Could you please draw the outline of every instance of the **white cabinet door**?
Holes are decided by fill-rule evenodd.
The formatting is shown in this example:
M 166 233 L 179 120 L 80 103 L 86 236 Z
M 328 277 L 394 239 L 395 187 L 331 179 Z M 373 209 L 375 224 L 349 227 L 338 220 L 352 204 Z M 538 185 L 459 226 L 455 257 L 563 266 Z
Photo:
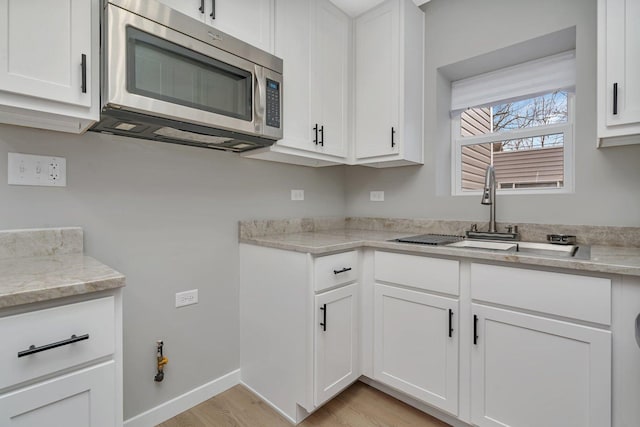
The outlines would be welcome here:
M 164 4 L 175 10 L 176 10 L 186 15 L 203 22 L 205 21 L 206 2 L 212 0 L 158 0 L 159 2 Z
M 314 402 L 316 406 L 321 404 L 359 378 L 358 327 L 358 283 L 323 293 L 316 296 L 315 331 L 315 349 L 314 374 L 315 391 Z
M 623 125 L 640 123 L 640 61 L 640 8 L 640 3 L 636 0 L 606 0 L 606 61 L 607 99 L 607 126 Z M 617 102 L 614 106 L 614 97 Z M 617 96 L 613 92 L 617 90 Z
M 86 0 L 0 0 L 0 90 L 85 107 L 91 106 L 91 53 L 92 25 L 91 2 Z M 83 56 L 85 65 L 83 70 Z
M 361 159 L 398 153 L 399 130 L 399 69 L 400 65 L 399 16 L 399 0 L 391 0 L 355 19 L 355 124 L 356 158 Z M 392 131 L 394 131 L 392 144 Z
M 0 424 L 4 427 L 32 427 L 53 426 L 76 427 L 114 427 L 118 425 L 116 420 L 115 385 L 115 366 L 113 361 L 97 366 L 40 383 L 0 396 Z
M 481 427 L 538 427 L 542 426 L 575 427 L 607 427 L 611 425 L 611 333 L 607 331 L 521 313 L 473 304 L 475 343 L 472 350 L 472 422 Z
M 457 300 L 375 283 L 374 310 L 374 378 L 416 398 L 455 415 L 458 413 L 458 359 L 459 355 L 457 318 L 458 314 L 458 304 Z
M 311 34 L 312 53 L 311 60 L 311 83 L 314 92 L 311 107 L 312 120 L 318 124 L 319 128 L 317 149 L 320 153 L 336 156 L 345 157 L 347 153 L 348 125 L 349 56 L 349 32 L 350 20 L 344 13 L 327 0 L 314 2 L 315 8 L 314 12 L 315 26 Z
M 263 50 L 273 53 L 274 9 L 274 0 L 205 0 L 206 6 L 206 22 L 216 28 Z
M 276 10 L 275 55 L 283 59 L 283 74 L 286 78 L 285 88 L 283 92 L 283 122 L 284 130 L 283 139 L 277 142 L 278 145 L 310 151 L 316 151 L 316 145 L 313 141 L 310 111 L 312 102 L 311 97 L 310 65 L 311 51 L 309 22 L 311 18 L 311 0 L 276 0 Z

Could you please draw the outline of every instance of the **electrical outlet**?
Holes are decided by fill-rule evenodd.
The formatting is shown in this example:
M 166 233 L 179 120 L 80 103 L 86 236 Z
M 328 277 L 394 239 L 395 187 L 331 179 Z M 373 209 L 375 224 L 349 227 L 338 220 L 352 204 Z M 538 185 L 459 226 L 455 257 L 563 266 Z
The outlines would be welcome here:
M 291 200 L 294 201 L 303 201 L 304 199 L 304 190 L 302 189 L 292 189 L 291 192 Z
M 381 202 L 385 201 L 384 200 L 384 191 L 370 191 L 370 201 Z
M 198 303 L 198 289 L 195 289 L 187 291 L 181 292 L 175 294 L 175 308 L 191 305 Z
M 45 186 L 66 187 L 66 159 L 61 157 L 44 156 L 15 153 L 8 153 L 8 184 L 15 185 L 40 186 Z

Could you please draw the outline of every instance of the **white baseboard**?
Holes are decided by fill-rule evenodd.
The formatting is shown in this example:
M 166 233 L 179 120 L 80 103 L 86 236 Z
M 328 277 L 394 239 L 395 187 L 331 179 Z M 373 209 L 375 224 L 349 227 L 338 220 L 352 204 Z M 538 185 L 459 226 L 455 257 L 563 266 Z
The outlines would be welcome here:
M 267 404 L 267 405 L 294 425 L 298 424 L 295 420 L 276 406 L 266 398 L 244 382 L 240 381 L 240 385 L 241 384 Z
M 187 392 L 179 396 L 129 419 L 124 422 L 124 427 L 150 427 L 155 426 L 209 399 L 219 394 L 240 383 L 240 368 L 221 377 Z

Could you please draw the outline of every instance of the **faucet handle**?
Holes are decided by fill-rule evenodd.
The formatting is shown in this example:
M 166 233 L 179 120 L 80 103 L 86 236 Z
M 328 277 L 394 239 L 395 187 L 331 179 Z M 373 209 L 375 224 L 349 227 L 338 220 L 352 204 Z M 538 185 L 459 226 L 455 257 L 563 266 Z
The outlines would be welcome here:
M 514 226 L 512 225 L 507 225 L 506 227 L 507 233 L 513 233 Z
M 477 232 L 477 224 L 472 224 L 471 226 L 471 230 L 469 231 L 476 232 Z

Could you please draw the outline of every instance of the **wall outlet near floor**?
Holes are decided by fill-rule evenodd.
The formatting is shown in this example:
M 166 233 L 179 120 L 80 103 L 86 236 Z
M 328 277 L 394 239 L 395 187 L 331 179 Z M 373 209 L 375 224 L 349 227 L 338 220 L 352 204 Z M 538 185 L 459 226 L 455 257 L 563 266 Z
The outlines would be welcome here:
M 66 159 L 61 157 L 44 156 L 15 153 L 8 153 L 8 184 L 13 185 L 43 186 L 66 187 Z
M 181 292 L 175 294 L 175 308 L 191 305 L 198 303 L 198 289 L 195 289 L 187 291 Z
M 291 200 L 294 201 L 303 201 L 304 199 L 304 190 L 302 189 L 292 189 L 291 192 Z
M 384 200 L 384 191 L 370 191 L 370 201 L 381 202 L 385 201 Z

